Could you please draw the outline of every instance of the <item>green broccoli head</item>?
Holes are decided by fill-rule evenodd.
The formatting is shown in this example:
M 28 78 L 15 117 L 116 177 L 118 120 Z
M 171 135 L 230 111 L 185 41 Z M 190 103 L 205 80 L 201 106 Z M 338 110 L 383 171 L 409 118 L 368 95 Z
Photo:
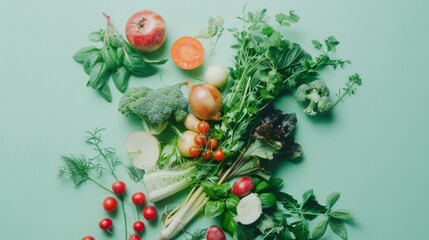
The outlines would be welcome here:
M 149 91 L 142 95 L 138 96 L 135 94 L 127 92 L 121 100 L 119 109 L 125 116 L 128 113 L 133 113 L 141 119 L 145 129 L 153 134 L 158 134 L 162 132 L 167 125 L 169 120 L 174 117 L 175 121 L 183 121 L 187 114 L 188 102 L 180 89 L 180 85 L 173 85 Z M 136 91 L 131 89 L 128 91 Z
M 145 96 L 150 92 L 154 91 L 153 89 L 143 86 L 141 87 L 137 87 L 128 89 L 119 102 L 118 111 L 126 116 L 130 115 L 128 114 L 133 114 L 133 110 L 131 109 L 131 105 L 136 101 L 141 98 Z
M 318 113 L 327 113 L 331 109 L 333 104 L 329 97 L 330 92 L 328 88 L 325 83 L 321 80 L 316 80 L 307 84 L 303 84 L 298 87 L 295 96 L 298 101 L 304 103 L 310 101 L 308 105 L 303 111 L 310 116 L 314 116 Z

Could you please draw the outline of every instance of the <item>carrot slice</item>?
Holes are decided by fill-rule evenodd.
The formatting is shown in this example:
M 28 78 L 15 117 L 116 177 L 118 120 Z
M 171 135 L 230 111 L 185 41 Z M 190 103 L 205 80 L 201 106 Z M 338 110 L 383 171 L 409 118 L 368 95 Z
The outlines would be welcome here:
M 200 41 L 193 37 L 189 36 L 185 36 L 180 38 L 175 41 L 171 48 L 171 56 L 175 64 L 180 68 L 187 70 L 195 69 L 203 63 L 204 59 L 204 48 Z

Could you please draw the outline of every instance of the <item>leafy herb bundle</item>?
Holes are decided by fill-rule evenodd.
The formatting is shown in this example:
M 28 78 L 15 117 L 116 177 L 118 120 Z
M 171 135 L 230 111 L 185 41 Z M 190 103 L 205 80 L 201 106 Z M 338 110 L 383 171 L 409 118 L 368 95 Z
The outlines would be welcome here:
M 131 75 L 139 77 L 147 77 L 156 73 L 157 69 L 151 65 L 156 64 L 163 64 L 168 60 L 150 60 L 146 58 L 139 52 L 132 47 L 122 36 L 114 26 L 109 16 L 104 14 L 107 20 L 107 24 L 106 29 L 92 32 L 88 37 L 90 41 L 102 43 L 103 47 L 89 46 L 83 48 L 73 55 L 73 59 L 77 62 L 83 64 L 83 70 L 90 76 L 87 85 L 97 91 L 108 102 L 112 102 L 112 96 L 108 81 L 111 77 L 117 89 L 121 92 L 125 92 Z

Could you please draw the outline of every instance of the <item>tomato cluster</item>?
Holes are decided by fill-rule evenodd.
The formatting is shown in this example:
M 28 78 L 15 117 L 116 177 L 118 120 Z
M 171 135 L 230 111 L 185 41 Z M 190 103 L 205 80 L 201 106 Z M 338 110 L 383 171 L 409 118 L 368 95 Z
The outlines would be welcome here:
M 216 148 L 220 145 L 216 138 L 208 137 L 208 133 L 211 127 L 210 127 L 209 123 L 205 122 L 206 121 L 202 121 L 198 123 L 198 127 L 199 135 L 195 135 L 194 142 L 196 145 L 190 147 L 189 152 L 192 157 L 196 157 L 201 156 L 202 159 L 208 160 L 212 159 L 216 161 L 221 161 L 225 158 L 225 154 L 223 150 Z
M 118 199 L 123 202 L 126 198 L 125 199 L 126 184 L 123 182 L 118 180 L 113 183 L 111 188 L 113 193 L 117 196 L 109 196 L 104 199 L 103 203 L 103 207 L 105 211 L 111 212 L 115 211 L 118 204 Z M 132 227 L 135 232 L 129 236 L 129 240 L 140 240 L 141 238 L 140 234 L 144 231 L 145 227 L 145 223 L 139 219 L 133 223 Z M 131 197 L 131 201 L 138 209 L 146 203 L 146 195 L 142 192 L 135 192 Z M 144 218 L 149 221 L 153 220 L 157 217 L 157 213 L 156 209 L 152 206 L 147 205 L 142 208 L 142 214 Z M 113 222 L 111 218 L 107 217 L 99 220 L 99 228 L 103 230 L 110 231 L 113 226 Z M 91 236 L 86 236 L 81 239 L 84 240 L 95 240 L 95 238 Z

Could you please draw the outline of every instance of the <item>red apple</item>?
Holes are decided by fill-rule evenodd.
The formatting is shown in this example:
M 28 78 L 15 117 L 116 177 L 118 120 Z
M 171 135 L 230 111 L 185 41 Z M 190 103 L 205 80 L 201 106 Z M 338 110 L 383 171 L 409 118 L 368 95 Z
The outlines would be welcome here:
M 136 49 L 143 52 L 152 52 L 160 48 L 164 42 L 166 37 L 166 25 L 164 20 L 162 16 L 155 12 L 150 10 L 142 10 L 132 15 L 129 19 L 126 25 L 126 36 L 130 44 Z

